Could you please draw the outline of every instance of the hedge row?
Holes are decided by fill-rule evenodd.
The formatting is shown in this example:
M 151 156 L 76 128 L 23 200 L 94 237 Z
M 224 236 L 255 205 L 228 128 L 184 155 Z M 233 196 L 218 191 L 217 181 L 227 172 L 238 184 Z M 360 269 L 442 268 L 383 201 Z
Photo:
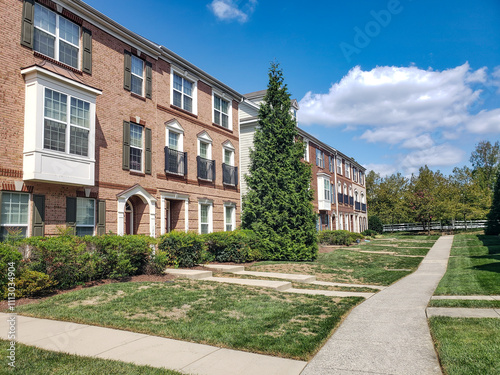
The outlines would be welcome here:
M 364 238 L 363 234 L 350 232 L 345 230 L 325 230 L 318 233 L 318 242 L 325 245 L 349 245 L 355 242 L 359 239 L 360 240 Z

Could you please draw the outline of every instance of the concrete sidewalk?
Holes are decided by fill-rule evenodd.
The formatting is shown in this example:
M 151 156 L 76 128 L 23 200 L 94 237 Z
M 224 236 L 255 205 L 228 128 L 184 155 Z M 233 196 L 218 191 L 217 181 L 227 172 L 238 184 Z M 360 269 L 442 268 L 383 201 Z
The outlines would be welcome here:
M 378 293 L 355 308 L 337 330 L 327 343 L 305 368 L 301 375 L 341 374 L 404 374 L 427 375 L 442 374 L 429 331 L 426 315 L 426 307 L 434 291 L 445 272 L 452 243 L 454 236 L 444 236 L 439 238 L 422 262 L 417 271 Z
M 17 318 L 17 342 L 48 350 L 98 358 L 115 360 L 142 365 L 175 370 L 188 374 L 211 375 L 232 375 L 236 374 L 245 375 L 298 375 L 305 366 L 306 362 L 287 359 L 221 348 L 125 331 L 88 325 L 19 316 Z M 9 326 L 7 320 L 12 315 L 0 313 L 0 338 L 7 340 Z

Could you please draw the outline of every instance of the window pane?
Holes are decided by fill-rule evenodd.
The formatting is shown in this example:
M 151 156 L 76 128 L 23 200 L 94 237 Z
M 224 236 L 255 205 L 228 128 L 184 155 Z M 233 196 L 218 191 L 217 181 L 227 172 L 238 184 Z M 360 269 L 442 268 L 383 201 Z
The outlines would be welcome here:
M 174 105 L 181 108 L 182 106 L 182 94 L 180 92 L 174 91 L 173 94 L 173 105 Z
M 136 94 L 142 96 L 143 94 L 142 90 L 143 84 L 143 79 L 138 77 L 134 75 L 132 75 L 131 78 L 131 91 Z
M 142 149 L 131 147 L 130 150 L 130 169 L 138 171 L 142 171 Z
M 75 68 L 78 69 L 78 48 L 67 43 L 61 40 L 59 43 L 59 61 Z
M 89 131 L 85 129 L 82 129 L 71 126 L 70 129 L 70 153 L 83 156 L 88 156 L 88 145 Z
M 208 224 L 208 212 L 209 206 L 207 205 L 201 205 L 200 208 L 200 222 L 203 224 Z
M 223 113 L 227 114 L 228 112 L 229 102 L 224 100 L 221 100 L 221 109 Z
M 224 128 L 228 128 L 228 116 L 224 114 L 222 116 L 222 125 Z
M 67 120 L 67 96 L 58 92 L 49 89 L 45 89 L 44 116 L 53 119 L 64 122 L 68 121 Z
M 2 197 L 1 214 L 1 223 L 5 225 L 6 224 L 19 225 L 28 225 L 28 217 L 29 195 L 20 193 L 3 193 Z
M 201 233 L 203 234 L 207 234 L 208 232 L 209 225 L 207 224 L 201 224 Z
M 179 76 L 175 74 L 174 75 L 174 90 L 178 90 L 178 91 L 182 92 L 182 83 L 183 79 Z
M 35 16 L 34 25 L 53 34 L 57 33 L 56 32 L 56 14 L 52 11 L 42 6 L 35 2 Z
M 200 142 L 200 156 L 203 158 L 208 159 L 208 144 L 203 142 Z
M 178 150 L 178 140 L 179 136 L 178 134 L 171 131 L 169 131 L 169 148 L 174 150 Z
M 183 89 L 184 94 L 189 95 L 187 96 L 192 96 L 192 89 L 193 83 L 189 81 L 185 80 L 183 80 L 183 84 L 184 90 Z
M 76 230 L 76 235 L 79 236 L 84 236 L 88 235 L 92 236 L 94 233 L 94 227 L 78 227 L 77 225 Z
M 186 96 L 184 96 L 184 105 L 183 109 L 188 110 L 186 111 L 192 112 L 192 99 Z
M 90 104 L 81 100 L 75 98 L 71 98 L 71 124 L 78 125 L 86 128 L 90 128 Z
M 142 130 L 143 130 L 142 126 L 141 126 L 134 124 L 130 124 L 130 145 L 134 147 L 141 148 L 142 148 L 143 144 L 142 139 Z
M 140 59 L 134 56 L 130 56 L 132 57 L 131 62 L 131 70 L 132 74 L 134 74 L 140 77 L 143 77 L 143 60 Z
M 44 127 L 44 148 L 64 152 L 65 150 L 65 137 L 66 125 L 49 120 L 46 119 Z
M 216 110 L 214 110 L 214 123 L 221 125 L 219 124 L 221 124 L 220 117 L 220 112 Z
M 62 17 L 59 17 L 59 37 L 64 40 L 76 46 L 79 46 L 79 42 L 80 30 L 79 26 L 72 22 Z
M 218 96 L 214 96 L 214 108 L 220 111 L 221 104 L 221 100 Z
M 54 59 L 55 57 L 55 37 L 48 34 L 44 32 L 39 29 L 35 28 L 34 33 L 34 50 Z
M 94 226 L 94 215 L 95 211 L 94 204 L 96 202 L 92 199 L 82 198 L 77 198 L 77 211 L 76 222 L 77 226 L 80 225 L 89 225 Z
M 232 165 L 231 161 L 232 157 L 232 151 L 226 150 L 225 148 L 224 153 L 224 163 L 228 165 Z

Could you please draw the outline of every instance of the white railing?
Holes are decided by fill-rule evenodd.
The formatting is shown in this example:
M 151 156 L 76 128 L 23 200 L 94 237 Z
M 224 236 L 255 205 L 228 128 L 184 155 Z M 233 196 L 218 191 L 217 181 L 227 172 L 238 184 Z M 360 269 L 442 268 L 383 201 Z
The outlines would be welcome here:
M 487 225 L 487 220 L 474 220 L 460 221 L 456 220 L 449 223 L 450 222 L 445 223 L 437 221 L 430 222 L 430 230 L 450 230 L 473 229 L 484 229 Z M 429 230 L 429 223 L 425 223 L 425 227 L 422 223 L 401 223 L 399 224 L 386 224 L 382 227 L 384 232 L 416 231 L 422 231 Z

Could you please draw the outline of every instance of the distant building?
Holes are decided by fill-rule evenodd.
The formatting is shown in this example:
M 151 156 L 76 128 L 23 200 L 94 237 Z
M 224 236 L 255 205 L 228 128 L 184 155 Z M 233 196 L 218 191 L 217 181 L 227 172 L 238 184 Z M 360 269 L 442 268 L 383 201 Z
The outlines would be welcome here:
M 317 230 L 333 229 L 342 229 L 354 232 L 361 232 L 368 228 L 366 198 L 365 169 L 353 159 L 321 141 L 299 128 L 299 135 L 306 144 L 304 160 L 311 164 L 313 177 L 311 183 L 311 188 L 315 190 L 314 209 L 318 215 Z M 240 136 L 240 176 L 242 197 L 248 190 L 244 177 L 249 172 L 250 162 L 250 150 L 253 146 L 253 139 L 255 130 L 258 126 L 258 112 L 260 104 L 263 100 L 267 90 L 262 90 L 244 95 L 243 101 L 239 106 Z M 297 101 L 292 99 L 292 109 L 294 117 L 299 109 Z

